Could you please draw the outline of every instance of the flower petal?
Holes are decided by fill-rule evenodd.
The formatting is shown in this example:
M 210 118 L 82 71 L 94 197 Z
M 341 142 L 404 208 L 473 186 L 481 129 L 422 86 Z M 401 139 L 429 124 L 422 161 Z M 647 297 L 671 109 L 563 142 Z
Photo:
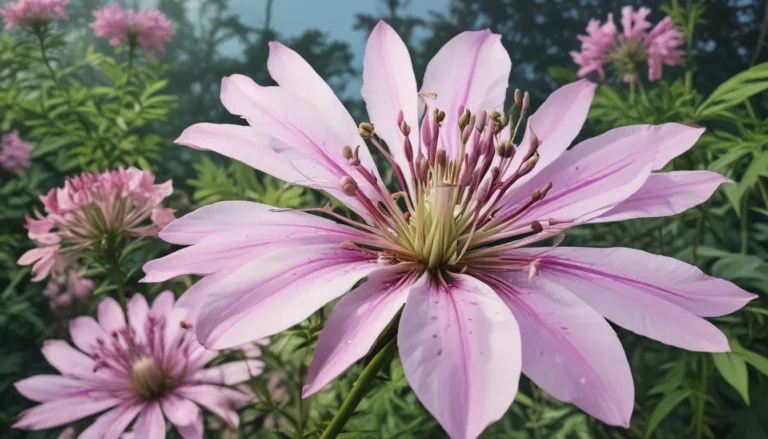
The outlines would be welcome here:
M 201 369 L 189 378 L 190 382 L 231 385 L 239 384 L 248 381 L 252 378 L 261 374 L 264 368 L 264 363 L 258 360 L 243 360 L 226 363 L 218 366 Z
M 134 331 L 139 340 L 143 342 L 145 341 L 146 327 L 146 323 L 149 312 L 149 307 L 145 297 L 141 294 L 134 294 L 128 302 L 127 307 L 127 312 L 129 325 Z
M 18 392 L 28 399 L 37 402 L 47 402 L 70 397 L 83 396 L 89 393 L 92 389 L 89 383 L 76 379 L 64 376 L 56 375 L 35 375 L 14 383 L 14 385 Z
M 401 318 L 398 334 L 398 345 L 406 377 L 420 400 L 453 439 L 476 438 L 486 426 L 502 417 L 515 397 L 521 368 L 521 349 L 519 328 L 510 310 L 493 290 L 479 280 L 466 275 L 456 275 L 451 278 L 449 286 L 436 285 L 427 273 L 412 287 Z
M 174 393 L 182 398 L 186 398 L 206 408 L 221 418 L 233 428 L 237 428 L 239 422 L 239 418 L 237 414 L 233 409 L 233 402 L 228 396 L 222 387 L 211 385 L 204 384 L 200 385 L 186 385 L 175 389 Z
M 657 148 L 663 139 L 659 137 L 659 127 L 648 126 L 627 136 L 618 136 L 615 130 L 583 142 L 564 153 L 518 188 L 514 188 L 505 194 L 500 212 L 497 216 L 502 218 L 511 215 L 531 200 L 531 194 L 548 184 L 552 183 L 552 188 L 545 197 L 516 217 L 509 227 L 516 228 L 535 220 L 544 222 L 551 219 L 568 222 L 586 221 L 607 211 L 639 190 L 650 174 Z
M 194 422 L 188 425 L 176 427 L 179 432 L 184 439 L 202 439 L 204 432 L 203 418 L 202 411 L 198 411 L 198 414 Z
M 173 394 L 167 395 L 160 401 L 163 412 L 166 418 L 177 427 L 191 426 L 195 424 L 201 412 L 198 406 L 191 401 Z
M 126 323 L 125 320 L 125 316 L 120 306 L 117 301 L 109 297 L 107 297 L 99 303 L 97 310 L 98 321 L 100 325 L 108 334 L 125 327 Z
M 660 217 L 675 215 L 706 201 L 722 183 L 730 181 L 721 175 L 710 171 L 676 171 L 650 175 L 642 187 L 632 195 L 604 214 L 591 220 L 590 222 L 605 222 L 620 221 L 637 218 Z
M 367 353 L 379 335 L 387 326 L 405 302 L 412 278 L 397 266 L 372 272 L 365 283 L 344 296 L 335 306 L 318 340 L 303 391 L 303 397 L 306 398 L 322 389 Z
M 81 396 L 63 399 L 47 402 L 24 411 L 20 414 L 17 422 L 13 424 L 12 428 L 28 430 L 39 430 L 64 425 L 110 408 L 120 403 L 119 399 L 103 394 L 98 397 L 85 396 Z
M 136 438 L 141 438 L 164 439 L 166 434 L 165 421 L 159 403 L 154 401 L 145 405 L 145 406 L 138 418 L 134 427 L 134 434 Z
M 69 345 L 66 341 L 60 340 L 46 340 L 43 344 L 41 351 L 48 362 L 63 375 L 79 378 L 88 379 L 93 377 L 93 370 L 95 363 L 91 358 Z
M 418 132 L 418 100 L 416 80 L 407 47 L 392 27 L 383 21 L 379 21 L 372 31 L 366 45 L 363 69 L 363 84 L 361 93 L 366 105 L 370 121 L 374 124 L 376 134 L 385 141 L 394 160 L 402 169 L 405 175 L 409 175 L 409 166 L 403 149 L 404 137 L 398 123 L 398 112 L 403 111 L 403 119 L 411 128 L 410 140 L 414 149 L 419 146 Z
M 569 291 L 543 277 L 537 277 L 529 281 L 525 272 L 511 272 L 484 280 L 497 292 L 512 311 L 520 327 L 522 342 L 522 371 L 540 387 L 552 396 L 562 401 L 573 403 L 589 414 L 609 424 L 628 427 L 634 403 L 634 385 L 627 358 L 616 334 L 604 318 Z
M 152 303 L 151 312 L 154 316 L 161 317 L 166 317 L 170 314 L 172 310 L 174 305 L 175 299 L 173 292 L 166 290 L 156 297 Z
M 339 245 L 308 246 L 300 251 L 293 249 L 267 256 L 249 263 L 212 285 L 205 304 L 200 312 L 196 327 L 198 339 L 209 349 L 230 348 L 280 332 L 304 320 L 319 308 L 347 291 L 361 278 L 377 266 L 362 259 L 358 252 L 344 250 Z
M 81 316 L 70 321 L 69 329 L 72 340 L 76 347 L 85 353 L 92 354 L 94 349 L 97 345 L 97 338 L 105 341 L 109 339 L 109 336 L 93 318 L 89 316 Z
M 457 126 L 459 118 L 458 112 L 460 107 L 468 108 L 474 115 L 480 111 L 504 110 L 504 102 L 511 69 L 511 61 L 507 52 L 501 44 L 501 36 L 486 30 L 481 31 L 463 32 L 446 43 L 431 60 L 427 66 L 421 91 L 423 93 L 436 93 L 437 97 L 427 102 L 431 109 L 437 108 L 447 113 L 443 124 L 444 130 L 440 137 L 449 157 L 457 157 L 459 150 L 459 139 Z
M 623 327 L 637 333 L 673 346 L 695 351 L 724 352 L 729 350 L 726 338 L 715 326 L 698 316 L 706 317 L 721 316 L 738 310 L 755 297 L 727 281 L 707 276 L 695 267 L 668 257 L 653 255 L 639 250 L 619 248 L 602 249 L 558 247 L 546 253 L 540 260 L 539 275 L 569 290 L 606 318 Z M 538 249 L 529 249 L 519 253 L 534 253 Z
M 553 92 L 534 114 L 529 118 L 526 132 L 519 146 L 509 169 L 514 171 L 529 151 L 531 132 L 535 133 L 540 143 L 538 148 L 539 160 L 535 168 L 527 177 L 529 178 L 559 157 L 570 145 L 580 131 L 585 121 L 594 96 L 596 85 L 588 80 L 584 79 L 564 86 Z
M 121 437 L 128 426 L 143 408 L 143 403 L 134 403 L 132 404 L 122 404 L 100 416 L 100 417 L 78 436 L 78 439 L 117 439 Z
M 308 100 L 319 110 L 319 114 L 327 120 L 334 122 L 328 127 L 335 130 L 340 139 L 346 139 L 345 144 L 353 147 L 360 146 L 359 157 L 362 165 L 377 175 L 375 164 L 364 142 L 358 132 L 357 125 L 343 104 L 330 87 L 299 54 L 282 44 L 274 41 L 269 43 L 269 57 L 267 65 L 271 77 L 282 87 Z

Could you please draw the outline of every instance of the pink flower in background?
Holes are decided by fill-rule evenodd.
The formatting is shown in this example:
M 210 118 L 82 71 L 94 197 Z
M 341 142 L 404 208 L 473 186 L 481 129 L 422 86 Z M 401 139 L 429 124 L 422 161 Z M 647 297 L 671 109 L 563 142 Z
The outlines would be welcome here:
M 41 197 L 46 215 L 36 214 L 36 218 L 27 217 L 28 236 L 37 244 L 37 248 L 30 250 L 19 259 L 19 265 L 33 264 L 34 281 L 42 280 L 53 270 L 63 270 L 80 251 L 99 245 L 105 236 L 116 235 L 135 237 L 154 236 L 169 222 L 172 211 L 159 205 L 172 191 L 172 181 L 155 185 L 153 173 L 133 168 L 115 170 L 101 173 L 84 173 L 66 180 L 63 188 L 52 189 L 47 195 Z
M 166 291 L 157 297 L 150 308 L 142 295 L 135 294 L 128 303 L 127 316 L 123 313 L 116 301 L 110 298 L 104 299 L 98 307 L 98 322 L 90 317 L 79 317 L 70 322 L 70 332 L 75 348 L 63 340 L 48 340 L 43 345 L 42 352 L 46 359 L 62 375 L 36 375 L 18 382 L 14 385 L 23 396 L 42 404 L 22 412 L 13 427 L 28 430 L 41 430 L 67 424 L 104 411 L 79 437 L 120 437 L 136 417 L 133 429 L 136 438 L 165 438 L 165 420 L 170 421 L 184 438 L 203 438 L 203 417 L 199 406 L 206 408 L 235 428 L 239 422 L 236 410 L 252 400 L 252 395 L 232 387 L 246 381 L 263 371 L 263 362 L 253 359 L 232 362 L 205 368 L 218 354 L 197 344 L 185 310 L 175 306 L 173 293 Z
M 30 166 L 30 154 L 32 146 L 21 138 L 16 130 L 8 135 L 3 136 L 0 142 L 0 167 L 7 171 L 18 172 L 22 171 Z
M 137 13 L 133 10 L 123 10 L 119 3 L 113 3 L 97 11 L 92 12 L 96 20 L 90 24 L 97 37 L 110 37 L 110 44 L 116 47 L 126 40 L 147 50 L 156 50 L 161 53 L 165 53 L 164 43 L 169 41 L 174 32 L 171 22 L 160 11 L 154 10 L 142 9 Z
M 662 65 L 679 65 L 686 52 L 678 48 L 684 43 L 683 34 L 675 28 L 670 17 L 666 17 L 651 30 L 651 23 L 646 21 L 651 9 L 641 7 L 636 11 L 630 6 L 622 8 L 622 33 L 618 34 L 613 19 L 613 15 L 609 14 L 606 23 L 601 25 L 598 20 L 590 20 L 586 30 L 588 35 L 578 35 L 581 45 L 581 51 L 571 53 L 572 58 L 580 67 L 578 74 L 582 78 L 593 72 L 597 72 L 601 78 L 605 77 L 604 64 L 609 61 L 625 82 L 636 82 L 639 65 L 643 62 L 648 62 L 648 78 L 652 81 L 661 79 Z
M 290 48 L 271 42 L 268 69 L 278 86 L 262 87 L 243 75 L 223 79 L 220 99 L 229 112 L 247 119 L 248 126 L 202 123 L 187 128 L 176 142 L 198 149 L 216 151 L 290 183 L 317 188 L 342 201 L 363 219 L 355 222 L 327 208 L 314 210 L 325 217 L 243 201 L 227 201 L 206 206 L 169 224 L 159 236 L 168 242 L 189 247 L 145 265 L 146 281 L 157 282 L 188 273 L 205 276 L 179 300 L 197 319 L 197 337 L 207 348 L 229 348 L 286 330 L 341 296 L 318 341 L 303 396 L 315 394 L 364 355 L 402 308 L 396 340 L 405 374 L 416 395 L 453 438 L 474 438 L 505 413 L 515 396 L 521 371 L 552 396 L 574 404 L 607 424 L 627 426 L 633 409 L 634 389 L 628 361 L 617 336 L 607 320 L 642 335 L 691 351 L 728 352 L 727 338 L 703 317 L 721 316 L 738 310 L 755 297 L 726 281 L 707 276 L 697 268 L 671 258 L 623 248 L 596 249 L 560 247 L 558 239 L 568 228 L 582 224 L 674 215 L 705 201 L 726 178 L 709 171 L 654 172 L 693 146 L 704 130 L 675 124 L 622 127 L 569 148 L 585 121 L 596 87 L 586 80 L 557 89 L 525 125 L 501 115 L 512 63 L 498 35 L 485 31 L 463 33 L 450 40 L 429 63 L 419 94 L 408 49 L 393 29 L 381 21 L 368 39 L 364 61 L 362 94 L 372 123 L 355 124 L 346 109 L 312 67 Z M 386 188 L 362 137 L 368 137 L 382 152 L 400 187 L 394 195 Z M 515 95 L 524 119 L 529 96 Z
M 69 0 L 18 0 L 7 3 L 4 7 L 0 8 L 0 15 L 6 22 L 5 29 L 10 31 L 13 27 L 26 25 L 34 27 L 38 27 L 46 25 L 54 16 L 63 19 L 68 19 L 66 8 Z
M 95 283 L 91 280 L 83 277 L 84 269 L 71 268 L 64 273 L 54 273 L 50 278 L 43 292 L 45 296 L 50 298 L 50 304 L 52 309 L 64 308 L 70 306 L 74 301 L 86 299 L 92 293 L 95 288 Z

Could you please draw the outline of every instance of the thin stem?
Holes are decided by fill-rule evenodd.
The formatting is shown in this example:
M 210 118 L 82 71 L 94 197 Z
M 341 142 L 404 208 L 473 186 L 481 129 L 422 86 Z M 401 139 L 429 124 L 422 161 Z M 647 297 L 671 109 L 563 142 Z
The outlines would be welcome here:
M 748 228 L 749 224 L 748 220 L 749 216 L 748 209 L 749 211 L 749 194 L 745 194 L 744 197 L 741 215 L 741 254 L 747 255 L 748 251 L 748 236 L 749 232 Z
M 57 74 L 50 63 L 45 46 L 45 31 L 39 31 L 34 33 L 37 38 L 42 60 L 48 71 L 53 82 L 64 94 L 69 108 L 76 117 L 85 130 L 86 134 L 90 137 L 91 133 L 90 128 L 80 114 L 77 112 L 72 104 L 71 97 L 68 91 L 60 82 Z
M 696 424 L 695 439 L 702 439 L 704 419 L 704 413 L 706 402 L 707 382 L 708 369 L 707 371 L 708 361 L 708 355 L 701 355 L 701 377 L 696 417 Z
M 367 365 L 354 385 L 352 390 L 345 400 L 342 405 L 319 439 L 333 439 L 340 433 L 348 420 L 352 415 L 375 379 L 379 371 L 393 359 L 396 354 L 397 348 L 396 339 L 392 338 L 373 358 L 371 362 Z
M 635 102 L 635 96 L 636 86 L 635 81 L 633 81 L 629 83 L 630 85 L 630 93 L 629 100 L 630 104 L 634 104 Z
M 117 289 L 118 297 L 121 306 L 124 312 L 128 311 L 127 310 L 127 303 L 125 289 L 125 281 L 124 276 L 117 257 L 110 257 L 109 260 L 110 270 L 112 277 Z

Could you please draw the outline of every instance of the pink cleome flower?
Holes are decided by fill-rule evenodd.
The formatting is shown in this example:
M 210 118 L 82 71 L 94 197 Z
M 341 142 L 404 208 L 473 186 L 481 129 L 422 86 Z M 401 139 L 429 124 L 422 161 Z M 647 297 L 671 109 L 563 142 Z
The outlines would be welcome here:
M 161 207 L 161 203 L 172 191 L 172 184 L 170 180 L 162 184 L 154 184 L 154 174 L 133 168 L 115 170 L 102 173 L 84 173 L 66 180 L 63 188 L 52 189 L 47 195 L 41 197 L 46 215 L 36 214 L 36 218 L 27 217 L 28 236 L 37 244 L 37 248 L 27 251 L 18 261 L 20 265 L 34 264 L 32 271 L 36 275 L 33 280 L 38 281 L 46 277 L 52 270 L 60 272 L 73 263 L 80 251 L 99 245 L 104 236 L 115 234 L 135 237 L 154 236 L 173 219 L 172 210 Z
M 156 50 L 161 53 L 165 53 L 164 43 L 169 41 L 174 32 L 171 22 L 160 11 L 154 10 L 142 9 L 137 13 L 133 10 L 123 10 L 119 3 L 112 3 L 97 11 L 92 12 L 96 20 L 90 24 L 97 37 L 110 37 L 110 43 L 113 47 L 117 47 L 125 40 L 138 45 L 147 50 Z
M 733 313 L 755 297 L 726 281 L 707 276 L 697 268 L 671 258 L 625 248 L 598 249 L 558 247 L 555 238 L 576 225 L 677 214 L 706 200 L 726 178 L 709 171 L 656 172 L 693 145 L 704 130 L 675 124 L 621 127 L 568 149 L 586 119 L 596 86 L 585 79 L 557 90 L 527 121 L 527 129 L 501 115 L 512 63 L 498 36 L 489 31 L 465 32 L 449 41 L 429 63 L 420 93 L 405 44 L 390 26 L 380 21 L 368 40 L 364 61 L 362 94 L 372 123 L 356 124 L 328 85 L 297 53 L 279 43 L 271 42 L 268 69 L 278 86 L 262 87 L 240 74 L 223 79 L 220 99 L 229 111 L 246 119 L 249 126 L 202 123 L 187 128 L 176 142 L 198 149 L 216 151 L 286 181 L 319 189 L 342 201 L 363 219 L 348 219 L 326 208 L 295 212 L 241 200 L 209 205 L 171 223 L 159 236 L 168 242 L 189 247 L 145 265 L 145 281 L 158 282 L 186 273 L 205 276 L 181 298 L 197 316 L 197 338 L 208 348 L 228 348 L 286 330 L 341 296 L 318 341 L 303 396 L 316 393 L 367 353 L 383 329 L 401 312 L 397 342 L 406 377 L 420 400 L 453 438 L 473 438 L 505 413 L 516 394 L 521 371 L 552 396 L 571 403 L 609 424 L 628 426 L 635 394 L 628 361 L 610 322 L 670 345 L 696 351 L 728 352 L 727 338 L 704 318 Z M 382 151 L 400 186 L 394 194 L 385 187 L 361 133 Z M 527 95 L 516 100 L 526 112 Z M 427 107 L 422 119 L 419 110 L 422 97 Z
M 84 270 L 80 268 L 70 267 L 65 273 L 54 273 L 50 278 L 48 283 L 43 291 L 44 295 L 50 299 L 50 304 L 52 309 L 66 308 L 74 302 L 78 300 L 82 300 L 88 297 L 92 293 L 95 288 L 95 283 L 91 280 L 84 277 Z
M 67 19 L 68 15 L 66 9 L 69 0 L 19 0 L 7 3 L 4 7 L 0 8 L 0 15 L 6 22 L 5 29 L 10 30 L 17 26 L 31 26 L 37 28 L 45 25 L 51 20 L 53 16 L 63 19 Z
M 598 20 L 590 20 L 587 29 L 587 35 L 578 35 L 581 42 L 581 52 L 571 52 L 572 59 L 580 66 L 578 74 L 582 78 L 593 72 L 597 72 L 601 77 L 605 77 L 604 65 L 607 61 L 612 63 L 625 82 L 634 82 L 637 78 L 637 71 L 640 63 L 647 61 L 649 72 L 649 80 L 661 80 L 662 65 L 679 65 L 686 52 L 678 48 L 684 43 L 683 34 L 675 28 L 670 17 L 665 18 L 649 31 L 651 24 L 646 19 L 651 12 L 649 8 L 642 7 L 635 11 L 631 6 L 622 8 L 622 20 L 623 33 L 619 34 L 613 21 L 613 15 L 609 14 L 606 23 L 601 25 Z
M 187 320 L 187 311 L 175 305 L 173 292 L 167 291 L 157 297 L 150 308 L 143 295 L 135 294 L 128 303 L 127 319 L 117 302 L 110 298 L 104 299 L 98 307 L 98 322 L 90 317 L 79 317 L 70 322 L 70 332 L 75 348 L 63 340 L 48 340 L 43 345 L 42 352 L 46 359 L 62 375 L 36 375 L 18 382 L 14 385 L 23 396 L 42 404 L 21 413 L 13 428 L 32 430 L 41 430 L 71 423 L 79 419 L 107 410 L 80 437 L 118 438 L 135 418 L 134 433 L 137 438 L 165 438 L 165 419 L 174 424 L 184 438 L 203 438 L 203 418 L 199 406 L 206 408 L 235 428 L 240 420 L 235 410 L 252 400 L 252 393 L 232 387 L 249 380 L 263 371 L 263 362 L 253 359 L 232 362 L 209 368 L 204 366 L 217 356 L 216 352 L 207 350 L 198 343 Z
M 0 168 L 7 171 L 18 172 L 22 171 L 30 166 L 30 154 L 32 146 L 21 138 L 16 130 L 8 135 L 3 136 L 0 142 Z

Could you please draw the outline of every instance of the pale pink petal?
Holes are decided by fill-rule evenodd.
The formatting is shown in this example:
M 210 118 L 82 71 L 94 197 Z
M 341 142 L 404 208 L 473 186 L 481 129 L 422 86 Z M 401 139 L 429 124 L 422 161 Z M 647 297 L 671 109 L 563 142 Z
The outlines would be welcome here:
M 38 430 L 45 429 L 67 424 L 110 408 L 120 403 L 119 399 L 104 395 L 97 398 L 86 396 L 82 396 L 69 398 L 47 402 L 24 411 L 19 416 L 18 421 L 11 426 L 16 429 L 33 430 Z
M 493 290 L 481 281 L 466 275 L 454 275 L 448 280 L 449 288 L 434 284 L 428 273 L 412 287 L 400 321 L 398 336 L 398 346 L 406 377 L 419 399 L 453 439 L 475 438 L 489 425 L 502 417 L 515 397 L 521 368 L 521 344 L 518 326 L 510 310 Z
M 134 294 L 128 302 L 127 309 L 128 320 L 130 327 L 134 330 L 141 341 L 144 341 L 145 337 L 145 333 L 146 323 L 149 312 L 149 307 L 145 297 L 141 294 Z
M 324 218 L 302 212 L 278 209 L 272 206 L 248 201 L 224 201 L 202 207 L 176 220 L 170 224 L 160 233 L 160 237 L 167 242 L 180 245 L 189 245 L 198 243 L 203 239 L 214 235 L 221 236 L 238 233 L 246 234 L 254 232 L 254 228 L 269 228 L 268 233 L 273 233 L 276 228 L 291 227 L 296 232 L 303 227 L 314 229 L 319 233 L 331 232 L 347 234 L 351 237 L 361 236 L 360 232 Z
M 360 253 L 346 250 L 337 245 L 327 246 L 310 246 L 298 251 L 293 249 L 270 255 L 247 264 L 210 286 L 206 302 L 199 314 L 196 327 L 198 339 L 209 349 L 230 348 L 280 332 L 304 320 L 319 308 L 347 291 L 360 279 L 377 267 L 361 257 Z
M 168 290 L 163 292 L 154 299 L 151 309 L 151 313 L 156 316 L 166 316 L 170 314 L 174 304 L 175 298 L 173 292 Z
M 138 418 L 134 427 L 134 435 L 138 438 L 164 439 L 166 434 L 165 421 L 159 403 L 154 401 L 145 405 L 145 406 Z
M 143 403 L 135 403 L 131 404 L 122 404 L 100 416 L 100 417 L 78 436 L 78 439 L 116 439 L 121 438 L 125 430 L 142 409 L 144 405 Z
M 374 187 L 359 177 L 356 168 L 348 164 L 348 160 L 343 157 L 343 149 L 347 141 L 331 128 L 336 122 L 329 120 L 310 102 L 298 95 L 280 87 L 261 87 L 247 77 L 240 75 L 233 75 L 222 79 L 221 101 L 231 113 L 245 117 L 253 128 L 260 134 L 268 137 L 269 148 L 283 156 L 303 176 L 303 180 L 295 183 L 323 190 L 327 192 L 361 214 L 366 212 L 357 200 L 343 194 L 338 187 L 342 177 L 349 175 L 356 176 L 361 190 L 374 202 L 381 198 Z
M 235 385 L 248 381 L 252 378 L 261 374 L 264 368 L 264 363 L 258 360 L 241 360 L 222 364 L 218 366 L 201 369 L 189 378 L 189 382 L 214 384 Z
M 321 390 L 334 379 L 367 353 L 379 335 L 386 327 L 405 302 L 412 279 L 410 274 L 397 267 L 391 267 L 372 272 L 365 283 L 343 297 L 335 306 L 318 340 L 303 390 L 303 397 L 307 397 Z
M 232 401 L 222 387 L 205 384 L 200 385 L 186 385 L 175 389 L 174 393 L 182 398 L 186 398 L 206 408 L 221 418 L 233 428 L 236 428 L 239 424 L 239 418 L 233 407 Z
M 365 143 L 359 135 L 357 125 L 343 104 L 338 98 L 330 87 L 299 54 L 282 44 L 274 41 L 269 43 L 269 57 L 267 65 L 271 77 L 282 87 L 310 101 L 323 117 L 329 121 L 333 121 L 329 128 L 334 129 L 339 137 L 346 140 L 345 144 L 353 147 L 360 146 L 359 157 L 362 165 L 377 175 L 376 166 Z
M 656 127 L 649 127 L 627 136 L 617 136 L 614 130 L 583 142 L 564 153 L 522 185 L 507 193 L 502 202 L 503 206 L 497 217 L 502 218 L 511 214 L 530 201 L 532 193 L 551 183 L 552 187 L 545 197 L 516 217 L 510 227 L 514 228 L 532 221 L 585 221 L 607 211 L 636 192 L 644 183 L 650 174 L 657 147 L 661 141 Z
M 502 112 L 511 69 L 511 59 L 501 43 L 501 36 L 487 30 L 471 32 L 464 32 L 453 38 L 441 48 L 428 64 L 421 89 L 422 93 L 436 93 L 437 97 L 433 99 L 426 98 L 430 109 L 437 108 L 446 112 L 446 116 L 442 126 L 446 128 L 441 135 L 442 143 L 450 157 L 456 157 L 459 151 L 458 124 L 460 106 L 467 108 L 474 114 L 484 110 L 489 112 L 495 110 Z
M 634 386 L 627 358 L 616 334 L 604 318 L 566 289 L 540 276 L 528 281 L 527 273 L 511 272 L 484 280 L 497 292 L 512 311 L 520 327 L 522 342 L 523 372 L 540 387 L 552 396 L 562 401 L 573 403 L 589 414 L 608 424 L 628 427 L 634 403 Z
M 620 248 L 600 249 L 559 247 L 548 252 L 540 260 L 539 275 L 569 290 L 606 318 L 623 327 L 637 333 L 673 346 L 695 351 L 724 352 L 729 350 L 727 339 L 715 326 L 698 316 L 720 316 L 736 311 L 755 297 L 727 281 L 707 276 L 695 267 L 668 257 L 653 255 L 638 250 Z M 542 249 L 527 249 L 516 251 L 520 254 L 540 254 Z
M 41 350 L 47 361 L 63 375 L 68 376 L 87 379 L 93 377 L 94 361 L 89 357 L 71 346 L 66 342 L 62 340 L 46 340 Z
M 78 349 L 89 354 L 93 352 L 93 348 L 97 345 L 97 339 L 100 338 L 104 341 L 108 340 L 109 336 L 93 318 L 88 316 L 81 316 L 70 321 L 70 334 L 73 342 Z
M 268 137 L 258 132 L 249 126 L 245 126 L 226 124 L 199 123 L 185 129 L 175 143 L 196 149 L 213 151 L 244 163 L 258 170 L 269 174 L 289 183 L 298 183 L 304 181 L 304 176 L 294 168 L 286 158 L 274 151 L 269 146 L 270 142 Z
M 77 396 L 84 396 L 90 393 L 92 387 L 86 382 L 77 379 L 59 375 L 36 375 L 17 382 L 14 385 L 18 392 L 28 399 L 38 402 L 47 402 Z
M 553 92 L 532 116 L 528 120 L 528 125 L 525 135 L 520 143 L 509 170 L 515 170 L 525 156 L 529 153 L 531 130 L 541 142 L 537 150 L 540 157 L 536 166 L 529 176 L 533 175 L 551 163 L 567 149 L 580 131 L 586 119 L 595 91 L 596 85 L 589 80 L 581 80 L 564 86 Z
M 387 23 L 380 20 L 373 30 L 366 45 L 363 69 L 363 84 L 361 93 L 366 105 L 370 121 L 374 124 L 376 134 L 385 141 L 393 158 L 405 175 L 409 175 L 409 168 L 403 148 L 404 140 L 398 121 L 398 115 L 402 110 L 403 120 L 412 128 L 409 138 L 414 149 L 419 146 L 418 132 L 418 98 L 416 81 L 409 52 L 403 41 Z
M 675 171 L 665 173 L 651 174 L 645 183 L 639 190 L 622 202 L 604 214 L 591 220 L 590 222 L 603 222 L 620 221 L 637 218 L 660 217 L 675 215 L 706 201 L 722 183 L 730 181 L 721 175 L 710 171 Z
M 175 426 L 181 435 L 185 439 L 202 439 L 204 433 L 203 416 L 202 411 L 198 411 L 198 414 L 196 418 L 191 424 L 183 426 Z
M 100 325 L 106 332 L 110 334 L 114 331 L 121 329 L 126 326 L 125 316 L 120 306 L 117 301 L 109 297 L 107 297 L 99 303 L 97 310 L 98 321 Z
M 198 406 L 191 401 L 173 394 L 168 394 L 160 401 L 163 412 L 166 418 L 177 427 L 194 426 L 201 412 Z

